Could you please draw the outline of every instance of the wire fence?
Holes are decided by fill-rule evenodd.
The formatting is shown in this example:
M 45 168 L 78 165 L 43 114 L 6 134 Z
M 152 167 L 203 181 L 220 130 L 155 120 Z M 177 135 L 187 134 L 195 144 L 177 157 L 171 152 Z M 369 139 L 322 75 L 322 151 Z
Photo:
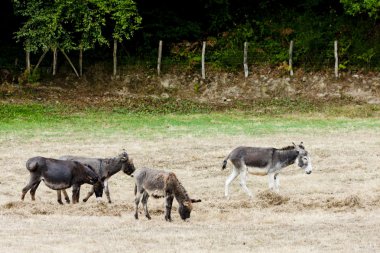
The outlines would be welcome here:
M 163 74 L 177 68 L 184 69 L 191 71 L 199 71 L 198 73 L 205 77 L 208 71 L 220 70 L 221 69 L 236 72 L 242 72 L 247 77 L 254 71 L 256 67 L 264 66 L 278 69 L 287 72 L 291 76 L 299 69 L 310 72 L 324 70 L 331 70 L 337 78 L 342 67 L 339 63 L 339 50 L 337 41 L 331 43 L 330 54 L 325 54 L 318 57 L 308 57 L 301 54 L 294 46 L 294 42 L 291 41 L 288 48 L 275 48 L 274 52 L 254 45 L 247 42 L 242 45 L 241 49 L 235 49 L 221 50 L 208 45 L 207 41 L 189 45 L 183 45 L 183 48 L 177 46 L 161 48 L 164 43 L 161 40 L 156 51 L 158 57 L 131 57 L 119 55 L 122 65 L 140 65 L 152 69 L 157 68 L 157 75 Z
M 124 74 L 128 74 L 128 69 L 135 67 L 147 69 L 158 75 L 162 75 L 178 69 L 200 74 L 205 79 L 209 73 L 218 70 L 243 73 L 245 77 L 252 75 L 258 69 L 265 67 L 275 68 L 291 76 L 299 71 L 314 72 L 324 70 L 333 73 L 335 77 L 339 77 L 341 71 L 351 70 L 347 64 L 350 60 L 351 54 L 340 49 L 339 45 L 339 41 L 332 41 L 320 51 L 316 50 L 312 53 L 308 52 L 306 55 L 304 48 L 293 41 L 286 43 L 273 43 L 266 47 L 254 43 L 246 42 L 239 48 L 226 46 L 221 48 L 209 41 L 175 43 L 171 44 L 161 40 L 157 44 L 157 48 L 149 52 L 132 54 L 123 46 L 117 53 L 117 69 Z M 106 62 L 106 65 L 112 66 L 112 50 L 110 48 L 100 50 L 100 53 L 95 50 L 84 53 L 83 64 L 85 69 L 90 67 L 96 62 Z M 375 53 L 364 59 L 361 69 L 373 70 L 379 67 L 372 63 L 377 61 L 380 62 L 380 55 Z M 19 53 L 13 62 L 0 61 L 0 68 L 9 68 L 10 65 L 15 64 L 23 72 L 25 58 Z M 47 56 L 41 64 L 41 71 L 47 74 L 52 71 L 52 57 Z M 74 65 L 78 66 L 77 62 L 78 52 L 73 51 L 68 53 Z M 62 56 L 58 59 L 61 67 L 67 64 L 66 59 Z M 32 65 L 35 65 L 40 56 L 37 54 L 33 54 Z M 358 69 L 358 66 L 352 67 Z M 107 52 L 104 56 L 103 52 Z

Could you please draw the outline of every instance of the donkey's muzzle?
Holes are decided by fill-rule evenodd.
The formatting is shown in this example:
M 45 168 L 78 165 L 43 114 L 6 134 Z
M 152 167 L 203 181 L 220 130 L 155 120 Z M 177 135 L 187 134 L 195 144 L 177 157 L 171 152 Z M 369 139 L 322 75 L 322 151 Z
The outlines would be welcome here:
M 311 174 L 313 172 L 311 171 L 307 171 L 306 174 Z

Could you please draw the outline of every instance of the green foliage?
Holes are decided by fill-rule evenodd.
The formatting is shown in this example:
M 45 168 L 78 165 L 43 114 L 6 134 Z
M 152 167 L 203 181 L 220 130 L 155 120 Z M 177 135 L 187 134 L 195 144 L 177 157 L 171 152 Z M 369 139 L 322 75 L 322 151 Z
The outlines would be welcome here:
M 61 20 L 65 27 L 70 33 L 74 42 L 75 46 L 72 48 L 63 48 L 66 49 L 76 49 L 81 48 L 85 50 L 94 48 L 96 44 L 101 45 L 107 45 L 109 44 L 103 33 L 102 29 L 106 24 L 106 20 L 104 12 L 99 8 L 91 1 L 81 1 L 69 0 L 64 2 L 65 4 L 65 10 L 62 15 Z
M 108 19 L 112 20 L 113 31 L 112 32 L 113 39 L 115 39 L 120 42 L 122 42 L 124 38 L 128 40 L 133 36 L 134 32 L 140 28 L 140 24 L 142 20 L 140 15 L 138 13 L 136 3 L 132 0 L 91 0 L 91 2 L 97 6 L 102 13 L 106 14 Z
M 113 38 L 121 42 L 124 38 L 129 39 L 133 36 L 134 31 L 138 29 L 141 22 L 141 18 L 138 14 L 135 3 L 131 0 L 90 0 L 86 1 L 62 0 L 49 1 L 37 0 L 21 1 L 23 0 L 13 0 L 18 14 L 24 17 L 27 20 L 16 34 L 17 41 L 22 41 L 26 50 L 33 52 L 40 50 L 44 51 L 51 48 L 60 48 L 66 50 L 79 49 L 77 48 L 89 49 L 94 48 L 96 44 L 102 45 L 108 43 L 105 37 L 103 29 L 106 25 L 106 19 L 112 20 L 113 24 Z
M 364 13 L 368 14 L 371 18 L 378 19 L 380 16 L 380 1 L 378 0 L 340 0 L 340 1 L 344 6 L 347 13 L 351 15 L 355 15 Z
M 44 51 L 51 48 L 56 48 L 60 46 L 64 48 L 70 47 L 72 44 L 69 33 L 65 30 L 61 21 L 61 18 L 64 5 L 59 1 L 54 2 L 39 0 L 25 1 L 15 0 L 14 2 L 17 9 L 17 13 L 26 18 L 26 22 L 24 24 L 16 34 L 17 41 L 23 41 L 25 49 L 28 51 L 33 52 L 40 50 Z
M 132 57 L 149 59 L 149 66 L 154 67 L 157 55 L 157 43 L 160 38 L 164 40 L 164 61 L 174 65 L 183 64 L 191 69 L 200 68 L 201 41 L 207 40 L 206 61 L 208 66 L 233 70 L 237 70 L 242 68 L 244 42 L 249 42 L 248 53 L 249 66 L 264 64 L 278 66 L 288 59 L 289 41 L 294 40 L 293 62 L 295 71 L 299 66 L 310 71 L 333 67 L 333 41 L 338 39 L 340 68 L 344 70 L 356 70 L 361 68 L 380 69 L 380 43 L 379 20 L 380 0 L 312 0 L 276 1 L 210 0 L 206 1 L 188 0 L 174 2 L 169 0 L 155 1 L 136 0 L 137 6 L 133 0 L 57 0 L 50 1 L 36 0 L 14 0 L 17 12 L 25 21 L 16 35 L 17 40 L 23 43 L 26 50 L 34 52 L 59 47 L 67 51 L 80 48 L 92 49 L 99 45 L 108 45 L 111 38 L 121 42 L 129 39 L 141 28 L 141 33 L 125 48 Z M 165 53 L 170 47 L 170 57 Z M 139 11 L 144 19 L 144 24 L 140 16 Z M 93 54 L 94 58 L 101 56 Z

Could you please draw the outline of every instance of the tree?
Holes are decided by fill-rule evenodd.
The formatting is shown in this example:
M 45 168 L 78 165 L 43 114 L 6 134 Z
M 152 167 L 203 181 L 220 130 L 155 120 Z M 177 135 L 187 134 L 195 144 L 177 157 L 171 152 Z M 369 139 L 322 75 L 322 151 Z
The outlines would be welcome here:
M 99 9 L 107 15 L 106 17 L 109 21 L 112 28 L 113 50 L 113 76 L 116 76 L 117 62 L 117 43 L 121 42 L 125 39 L 129 40 L 133 36 L 134 32 L 140 28 L 141 21 L 141 17 L 138 13 L 136 3 L 132 0 L 90 0 L 97 5 Z
M 377 20 L 380 16 L 380 1 L 378 0 L 340 0 L 340 1 L 344 6 L 346 10 L 347 13 L 351 15 L 355 15 L 359 14 L 366 13 L 371 17 Z
M 60 22 L 60 17 L 62 13 L 62 5 L 60 5 L 56 2 L 45 2 L 41 0 L 26 1 L 16 0 L 14 2 L 16 7 L 17 13 L 22 16 L 27 20 L 16 34 L 17 41 L 22 41 L 27 54 L 27 71 L 30 72 L 30 64 L 29 53 L 41 50 L 45 52 L 43 56 L 49 49 L 53 49 L 53 76 L 56 72 L 57 52 L 58 46 L 69 47 L 72 43 L 69 35 Z
M 83 62 L 83 51 L 95 48 L 96 45 L 107 45 L 109 44 L 102 31 L 103 27 L 105 27 L 106 23 L 105 13 L 101 10 L 94 4 L 90 1 L 78 0 L 67 0 L 65 2 L 66 6 L 64 14 L 62 21 L 66 27 L 73 30 L 71 34 L 75 44 L 74 48 L 69 48 L 69 50 L 74 49 L 76 50 L 79 49 L 79 66 L 80 76 L 82 76 Z
M 34 0 L 14 0 L 17 13 L 25 18 L 25 22 L 16 34 L 16 38 L 18 42 L 22 41 L 25 49 L 27 53 L 42 50 L 44 53 L 39 62 L 41 61 L 47 50 L 52 49 L 54 53 L 53 64 L 53 75 L 55 74 L 57 49 L 59 48 L 69 61 L 75 72 L 75 68 L 67 56 L 64 51 L 80 49 L 80 67 L 82 64 L 82 50 L 94 48 L 96 44 L 102 45 L 109 44 L 103 32 L 107 26 L 107 20 L 111 22 L 114 45 L 117 45 L 117 41 L 122 42 L 124 38 L 129 40 L 133 35 L 134 31 L 138 29 L 142 18 L 138 15 L 137 8 L 133 0 L 56 0 L 52 1 Z

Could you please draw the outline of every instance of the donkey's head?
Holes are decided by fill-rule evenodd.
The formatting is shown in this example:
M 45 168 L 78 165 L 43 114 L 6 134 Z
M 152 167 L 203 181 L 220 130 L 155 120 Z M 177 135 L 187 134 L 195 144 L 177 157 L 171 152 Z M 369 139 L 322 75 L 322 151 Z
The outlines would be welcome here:
M 122 164 L 122 171 L 127 174 L 130 175 L 135 171 L 135 167 L 133 163 L 133 160 L 129 158 L 128 154 L 125 151 L 119 155 L 119 158 Z
M 312 167 L 311 158 L 308 152 L 305 148 L 303 144 L 303 142 L 302 142 L 298 145 L 297 145 L 293 143 L 294 147 L 299 153 L 296 159 L 296 162 L 300 168 L 304 169 L 306 174 L 311 174 L 312 170 Z
M 190 214 L 192 210 L 192 203 L 202 202 L 201 201 L 200 199 L 196 200 L 195 199 L 191 199 L 186 201 L 179 205 L 178 213 L 179 211 L 180 216 L 184 221 L 189 218 L 190 218 Z
M 97 174 L 93 168 L 89 165 L 85 164 L 83 164 L 85 168 L 86 172 L 87 180 L 88 178 L 89 183 L 93 185 L 96 198 L 101 198 L 103 193 L 104 183 L 104 178 L 101 179 Z

